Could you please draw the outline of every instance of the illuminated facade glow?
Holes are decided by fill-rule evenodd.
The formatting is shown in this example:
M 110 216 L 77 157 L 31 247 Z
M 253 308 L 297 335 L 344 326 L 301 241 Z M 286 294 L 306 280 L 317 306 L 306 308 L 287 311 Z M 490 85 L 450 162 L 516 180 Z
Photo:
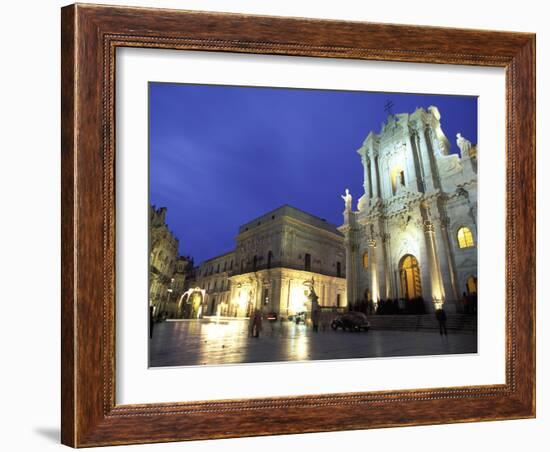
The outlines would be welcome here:
M 364 191 L 359 198 L 355 211 L 351 205 L 351 197 L 346 199 L 343 225 L 339 228 L 345 237 L 348 282 L 347 287 L 348 303 L 352 305 L 372 300 L 375 305 L 380 300 L 421 300 L 426 310 L 431 311 L 443 306 L 452 310 L 465 293 L 477 291 L 477 147 L 459 134 L 456 141 L 461 154 L 450 154 L 451 146 L 441 127 L 439 110 L 432 106 L 425 110 L 420 108 L 412 113 L 389 115 L 379 134 L 370 132 L 358 152 L 363 166 Z
M 249 317 L 256 308 L 266 314 L 273 313 L 283 317 L 310 311 L 304 283 L 313 280 L 320 307 L 346 307 L 346 293 L 344 237 L 335 226 L 322 219 L 290 206 L 285 205 L 240 226 L 235 250 L 204 262 L 197 270 L 195 279 L 189 283 L 202 288 L 205 292 L 202 308 L 203 315 L 210 316 Z
M 458 230 L 457 237 L 458 243 L 460 248 L 466 248 L 473 247 L 474 245 L 473 236 L 471 230 L 467 227 L 462 227 Z

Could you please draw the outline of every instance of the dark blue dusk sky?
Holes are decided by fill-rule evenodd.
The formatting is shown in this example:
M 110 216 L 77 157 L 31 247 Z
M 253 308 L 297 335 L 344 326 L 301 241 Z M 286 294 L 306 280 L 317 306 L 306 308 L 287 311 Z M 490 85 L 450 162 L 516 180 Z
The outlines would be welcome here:
M 342 223 L 343 200 L 339 197 L 348 187 L 355 202 L 362 193 L 362 165 L 356 151 L 371 130 L 378 132 L 387 115 L 383 106 L 389 101 L 393 102 L 393 113 L 413 112 L 417 107 L 438 106 L 443 130 L 453 147 L 453 152 L 458 152 L 455 135 L 459 132 L 473 143 L 477 143 L 477 97 L 316 90 L 149 83 L 150 202 L 158 207 L 167 206 L 167 223 L 180 241 L 180 254 L 193 256 L 196 263 L 234 249 L 238 226 L 282 205 L 289 204 L 338 225 Z

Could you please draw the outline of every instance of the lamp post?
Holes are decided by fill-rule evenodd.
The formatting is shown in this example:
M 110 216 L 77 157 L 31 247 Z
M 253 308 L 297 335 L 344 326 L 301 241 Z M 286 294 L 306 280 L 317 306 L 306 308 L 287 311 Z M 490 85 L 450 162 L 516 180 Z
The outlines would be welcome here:
M 170 288 L 168 289 L 167 290 L 167 306 L 171 305 L 170 304 L 171 293 L 174 291 Z M 165 306 L 165 312 L 167 308 Z

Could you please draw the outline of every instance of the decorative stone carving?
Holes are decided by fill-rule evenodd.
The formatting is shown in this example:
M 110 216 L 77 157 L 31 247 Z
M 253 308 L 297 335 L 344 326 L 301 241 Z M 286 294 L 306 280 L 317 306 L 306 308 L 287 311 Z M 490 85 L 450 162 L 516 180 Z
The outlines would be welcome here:
M 368 206 L 368 199 L 366 195 L 362 195 L 359 199 L 357 205 L 357 210 L 361 212 L 365 210 Z
M 367 188 L 372 178 L 371 168 L 367 165 L 363 170 L 365 193 L 365 198 L 359 198 L 356 212 L 348 216 L 351 227 L 340 229 L 349 240 L 347 260 L 353 268 L 362 268 L 362 253 L 357 252 L 357 248 L 363 252 L 371 246 L 376 246 L 376 239 L 387 245 L 388 251 L 377 253 L 378 271 L 359 272 L 355 280 L 348 284 L 348 294 L 362 294 L 365 287 L 371 288 L 371 294 L 375 292 L 377 283 L 383 297 L 397 298 L 402 296 L 399 277 L 399 261 L 406 254 L 411 254 L 417 259 L 421 268 L 421 279 L 422 295 L 429 310 L 445 301 L 453 302 L 457 292 L 454 281 L 460 281 L 457 274 L 455 253 L 468 254 L 474 262 L 468 272 L 475 272 L 476 247 L 458 251 L 452 242 L 454 229 L 448 225 L 468 225 L 474 232 L 476 228 L 477 196 L 477 176 L 458 155 L 449 154 L 450 144 L 441 127 L 439 110 L 432 106 L 426 111 L 420 108 L 410 114 L 391 115 L 383 125 L 379 134 L 370 132 L 365 142 L 369 150 L 375 146 L 378 153 L 378 179 L 380 199 L 373 202 Z M 475 146 L 459 134 L 457 140 L 462 156 L 474 159 Z M 392 190 L 392 168 L 401 167 L 405 172 L 407 182 L 414 191 L 410 190 L 397 178 L 398 185 Z M 377 238 L 369 228 L 372 224 L 384 226 Z M 357 232 L 357 224 L 363 225 L 362 231 Z M 441 228 L 451 232 L 442 234 Z
M 447 156 L 440 156 L 437 160 L 438 169 L 441 177 L 446 178 L 458 173 L 460 173 L 463 169 L 462 163 L 457 155 L 449 155 Z
M 429 233 L 433 233 L 435 231 L 433 222 L 428 220 L 424 221 L 424 231 Z
M 460 133 L 457 133 L 456 138 L 457 136 L 457 145 L 459 148 L 461 153 L 461 157 L 466 157 L 470 155 L 470 151 L 472 147 L 472 143 L 468 140 L 463 137 Z

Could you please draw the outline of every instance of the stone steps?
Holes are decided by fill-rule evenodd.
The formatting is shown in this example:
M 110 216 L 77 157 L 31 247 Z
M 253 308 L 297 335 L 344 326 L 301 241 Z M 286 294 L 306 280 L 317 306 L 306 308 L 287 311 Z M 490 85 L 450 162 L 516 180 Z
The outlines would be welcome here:
M 415 331 L 432 331 L 439 330 L 439 324 L 434 314 L 426 314 L 424 315 L 372 315 L 368 316 L 369 321 L 373 330 L 392 330 Z M 448 330 L 454 332 L 473 333 L 477 331 L 477 320 L 476 316 L 465 315 L 461 314 L 448 314 L 446 325 Z

